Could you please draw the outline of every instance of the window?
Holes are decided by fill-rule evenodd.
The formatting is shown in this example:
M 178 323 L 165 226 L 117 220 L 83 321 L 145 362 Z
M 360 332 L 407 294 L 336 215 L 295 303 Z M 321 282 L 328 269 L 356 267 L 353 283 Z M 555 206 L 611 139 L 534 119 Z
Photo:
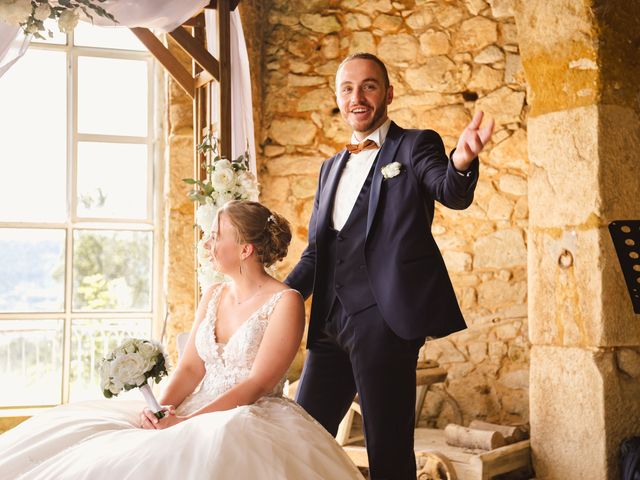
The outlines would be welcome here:
M 151 56 L 127 28 L 100 28 L 82 22 L 71 35 L 56 33 L 50 40 L 34 41 L 23 58 L 0 79 L 0 386 L 0 413 L 19 407 L 49 406 L 71 401 L 101 397 L 97 367 L 102 357 L 127 336 L 151 337 L 158 332 L 158 283 L 160 234 L 157 220 L 161 181 L 157 182 L 156 99 L 156 65 Z

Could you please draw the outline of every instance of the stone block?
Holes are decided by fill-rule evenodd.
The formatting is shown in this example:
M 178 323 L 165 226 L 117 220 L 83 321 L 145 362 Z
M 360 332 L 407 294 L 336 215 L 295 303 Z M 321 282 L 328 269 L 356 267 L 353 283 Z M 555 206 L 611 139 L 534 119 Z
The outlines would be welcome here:
M 273 119 L 270 130 L 270 134 L 273 139 L 281 145 L 307 145 L 312 142 L 316 134 L 317 130 L 316 126 L 309 120 L 298 118 L 281 118 Z
M 382 61 L 389 65 L 398 65 L 411 64 L 415 62 L 419 46 L 418 42 L 414 36 L 402 33 L 400 34 L 384 36 L 381 40 L 378 46 L 378 55 Z
M 490 117 L 495 119 L 497 125 L 502 125 L 514 122 L 520 122 L 522 110 L 524 105 L 525 96 L 524 92 L 515 91 L 505 86 L 504 86 L 479 99 L 476 103 L 476 110 L 482 110 Z
M 472 52 L 480 50 L 483 48 L 496 43 L 497 39 L 497 26 L 496 22 L 481 16 L 476 16 L 462 22 L 454 38 L 453 44 L 457 51 L 465 51 Z
M 447 33 L 441 31 L 429 30 L 428 31 L 420 35 L 419 39 L 420 45 L 420 52 L 425 56 L 430 56 L 445 55 L 449 53 L 451 46 Z
M 531 440 L 536 478 L 596 480 L 619 478 L 618 465 L 619 445 L 623 438 L 637 434 L 640 423 L 640 382 L 627 380 L 616 367 L 615 352 L 589 349 L 543 346 L 533 346 L 531 353 L 531 380 L 530 384 Z
M 529 266 L 530 278 L 537 278 L 529 286 L 529 334 L 532 344 L 565 346 L 598 347 L 633 345 L 640 345 L 640 324 L 634 316 L 607 227 L 585 229 L 530 229 L 529 246 Z M 571 259 L 570 266 L 563 268 L 560 263 L 564 251 L 570 252 L 570 258 L 566 253 L 562 258 Z
M 474 269 L 489 269 L 510 268 L 519 266 L 523 266 L 527 264 L 527 249 L 524 242 L 522 231 L 516 228 L 508 228 L 510 229 L 499 230 L 495 232 L 477 239 L 474 243 Z
M 592 106 L 550 113 L 529 119 L 528 131 L 529 139 L 529 158 L 532 165 L 529 178 L 529 194 L 537 201 L 530 204 L 530 217 L 532 225 L 539 227 L 561 227 L 565 225 L 576 225 L 585 223 L 593 215 L 600 216 L 602 202 L 599 184 L 598 125 L 598 107 Z
M 300 17 L 300 23 L 309 29 L 316 32 L 326 34 L 340 31 L 342 27 L 335 15 L 328 15 L 326 16 L 318 14 L 302 14 Z

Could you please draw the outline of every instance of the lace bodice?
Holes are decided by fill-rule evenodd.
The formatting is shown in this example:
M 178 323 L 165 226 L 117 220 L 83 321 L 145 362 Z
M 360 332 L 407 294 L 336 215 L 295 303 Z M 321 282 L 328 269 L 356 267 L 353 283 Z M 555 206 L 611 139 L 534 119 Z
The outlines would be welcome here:
M 278 302 L 285 292 L 291 290 L 284 290 L 276 293 L 237 328 L 226 344 L 218 343 L 216 337 L 216 317 L 221 294 L 226 287 L 224 283 L 217 287 L 212 295 L 204 318 L 197 330 L 195 341 L 197 351 L 205 365 L 205 374 L 199 389 L 184 400 L 177 410 L 178 415 L 188 414 L 209 403 L 217 397 L 237 384 L 248 376 L 258 352 L 261 341 L 268 324 L 268 320 Z M 285 377 L 281 380 L 267 396 L 282 396 Z

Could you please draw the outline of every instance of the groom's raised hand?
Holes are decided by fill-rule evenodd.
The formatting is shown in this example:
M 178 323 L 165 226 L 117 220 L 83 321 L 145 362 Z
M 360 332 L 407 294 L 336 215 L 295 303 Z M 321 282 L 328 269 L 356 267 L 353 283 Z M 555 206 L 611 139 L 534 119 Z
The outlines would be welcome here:
M 482 111 L 477 111 L 471 121 L 463 131 L 459 139 L 455 150 L 452 157 L 455 168 L 460 171 L 464 171 L 468 170 L 472 162 L 484 147 L 491 137 L 494 127 L 494 120 L 490 119 L 484 127 L 480 128 L 484 114 Z

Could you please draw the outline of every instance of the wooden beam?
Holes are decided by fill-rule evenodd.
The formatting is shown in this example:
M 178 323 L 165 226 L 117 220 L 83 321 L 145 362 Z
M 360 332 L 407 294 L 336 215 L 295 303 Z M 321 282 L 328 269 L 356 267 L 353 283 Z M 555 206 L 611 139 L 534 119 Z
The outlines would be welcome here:
M 219 72 L 220 68 L 219 63 L 206 49 L 204 44 L 199 44 L 187 31 L 184 27 L 180 26 L 171 32 L 169 34 L 185 52 L 189 54 L 195 62 L 208 72 L 217 80 L 219 80 Z
M 146 28 L 135 27 L 130 29 L 142 43 L 146 46 L 149 51 L 167 70 L 171 76 L 185 91 L 192 99 L 194 98 L 195 82 L 193 78 L 174 56 L 150 30 Z
M 189 26 L 193 27 L 195 26 L 204 27 L 205 25 L 205 17 L 203 12 L 200 12 L 200 13 L 193 17 L 185 21 L 182 25 L 185 26 Z
M 231 89 L 231 72 L 230 49 L 230 0 L 218 0 L 217 5 L 218 12 L 219 34 L 220 96 L 220 145 L 221 155 L 231 160 L 232 150 L 232 129 L 231 120 L 232 116 Z
M 217 0 L 214 0 L 210 1 L 209 5 L 205 6 L 204 8 L 214 9 L 218 9 L 217 4 L 218 4 Z M 229 3 L 230 11 L 234 10 L 237 6 L 238 5 L 240 0 L 231 0 Z
M 201 88 L 215 80 L 213 76 L 208 72 L 204 70 L 195 75 L 195 87 L 196 89 Z
M 210 115 L 211 106 L 207 94 L 207 86 L 204 88 L 196 88 L 194 103 L 194 137 L 196 145 L 201 143 L 204 138 L 204 131 L 209 127 L 211 122 Z M 206 44 L 206 33 L 204 25 L 194 27 L 192 41 L 200 48 L 204 51 Z M 207 176 L 206 167 L 207 159 L 205 155 L 196 153 L 196 173 L 201 180 L 205 180 Z M 208 73 L 194 60 L 192 63 L 192 70 L 194 78 L 197 79 L 202 74 Z

